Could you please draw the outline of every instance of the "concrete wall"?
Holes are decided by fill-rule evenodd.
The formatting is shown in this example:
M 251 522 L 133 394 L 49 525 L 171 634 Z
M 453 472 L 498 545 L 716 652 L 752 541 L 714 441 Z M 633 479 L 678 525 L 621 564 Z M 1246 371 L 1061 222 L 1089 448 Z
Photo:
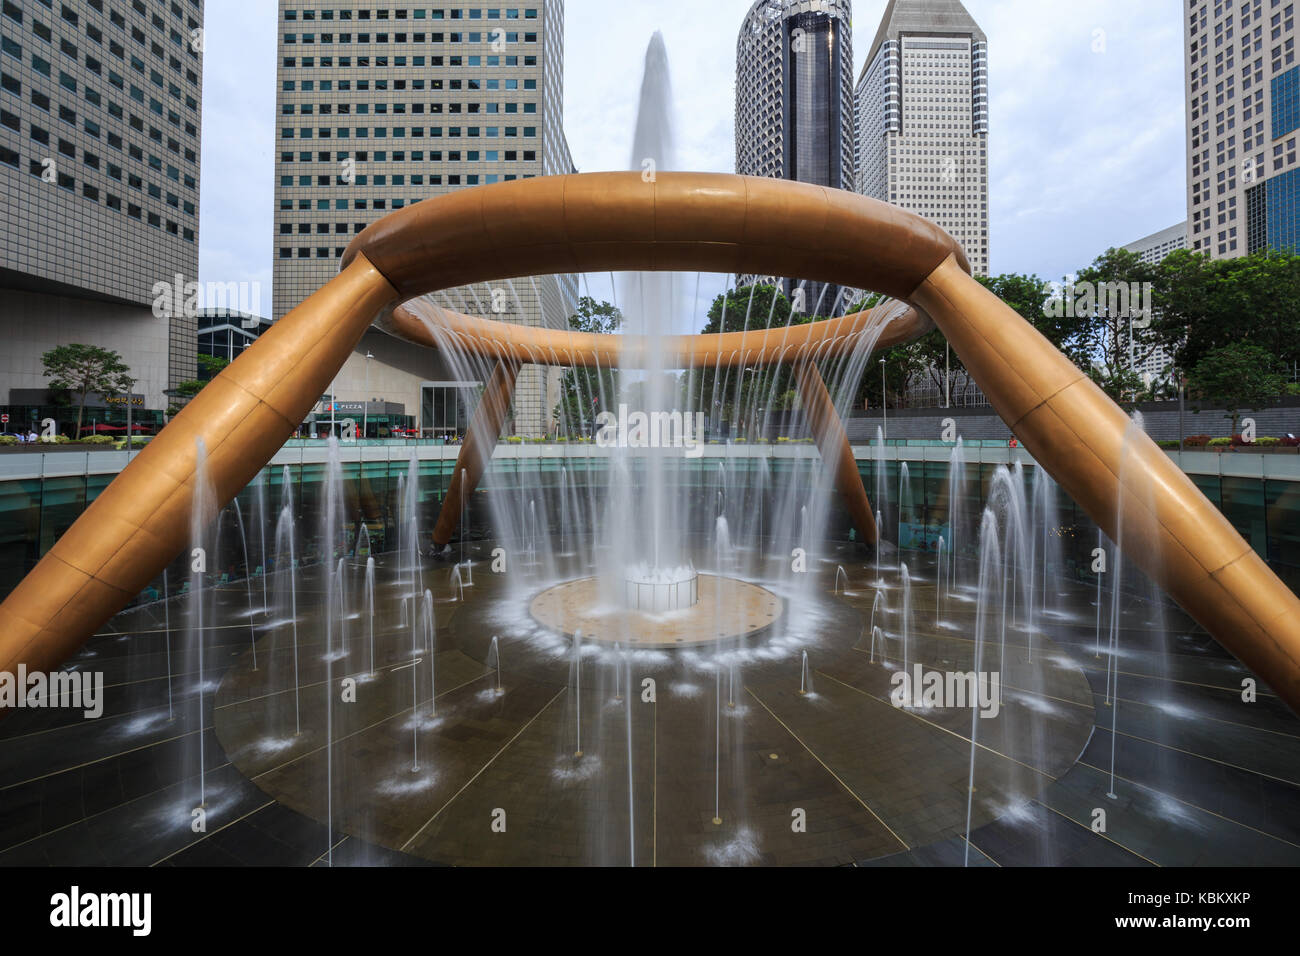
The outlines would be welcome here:
M 118 351 L 138 382 L 133 391 L 144 395 L 147 409 L 165 410 L 170 400 L 162 393 L 169 385 L 170 321 L 156 318 L 149 307 L 124 305 L 93 300 L 0 288 L 0 402 L 8 403 L 10 389 L 46 389 L 50 379 L 43 374 L 41 356 L 55 346 L 79 343 L 94 345 Z M 195 350 L 191 333 L 191 359 Z
M 1009 440 L 1012 432 L 990 408 L 944 408 L 888 410 L 887 439 L 941 439 L 944 418 L 953 418 L 959 435 L 965 439 Z M 1288 399 L 1271 408 L 1260 410 L 1242 410 L 1240 415 L 1256 420 L 1256 435 L 1282 437 L 1289 433 L 1300 435 L 1300 399 Z M 1177 440 L 1179 436 L 1179 413 L 1177 401 L 1140 404 L 1148 435 L 1157 440 Z M 1183 436 L 1206 434 L 1217 437 L 1230 435 L 1233 422 L 1224 410 L 1206 408 L 1197 413 L 1193 404 L 1188 402 L 1183 417 Z M 850 441 L 856 444 L 873 440 L 883 420 L 877 415 L 854 415 L 846 424 Z

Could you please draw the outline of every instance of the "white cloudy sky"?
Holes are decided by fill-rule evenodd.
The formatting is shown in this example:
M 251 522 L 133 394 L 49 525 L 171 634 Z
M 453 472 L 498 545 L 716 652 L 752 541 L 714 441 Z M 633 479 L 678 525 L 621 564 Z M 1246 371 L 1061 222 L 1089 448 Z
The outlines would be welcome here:
M 1186 216 L 1181 0 L 966 0 L 967 7 L 988 35 L 990 51 L 990 127 L 991 272 L 1033 272 L 1054 279 L 1088 264 L 1098 254 L 1184 220 Z M 751 0 L 566 0 L 565 124 L 575 161 L 581 172 L 628 167 L 644 50 L 655 29 L 664 33 L 673 77 L 678 168 L 734 172 L 733 106 L 736 34 Z M 208 0 L 203 117 L 201 279 L 260 281 L 265 312 L 270 304 L 272 236 L 276 7 L 274 0 Z M 887 0 L 854 0 L 856 77 Z M 1104 39 L 1104 52 L 1093 52 L 1097 37 Z

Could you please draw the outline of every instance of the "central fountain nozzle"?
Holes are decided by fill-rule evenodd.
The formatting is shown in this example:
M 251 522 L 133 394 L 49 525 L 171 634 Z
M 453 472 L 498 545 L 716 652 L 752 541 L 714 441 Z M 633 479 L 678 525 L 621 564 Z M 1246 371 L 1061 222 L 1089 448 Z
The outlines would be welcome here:
M 624 574 L 624 598 L 626 606 L 631 609 L 646 612 L 661 612 L 682 610 L 695 606 L 699 600 L 698 572 L 690 565 L 671 568 L 661 568 L 638 564 L 626 568 Z

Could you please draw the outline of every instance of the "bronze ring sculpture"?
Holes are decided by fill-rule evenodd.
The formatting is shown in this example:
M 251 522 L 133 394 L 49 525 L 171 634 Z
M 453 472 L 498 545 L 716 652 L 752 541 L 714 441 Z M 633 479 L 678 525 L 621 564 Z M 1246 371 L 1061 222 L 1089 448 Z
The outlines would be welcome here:
M 1193 617 L 1300 713 L 1300 602 L 1167 455 L 1142 434 L 1126 445 L 1127 415 L 1022 318 L 971 278 L 962 251 L 939 227 L 897 208 L 850 193 L 786 181 L 715 174 L 662 173 L 651 183 L 634 172 L 536 178 L 459 191 L 397 211 L 363 231 L 348 248 L 340 274 L 283 318 L 205 388 L 103 492 L 0 607 L 0 670 L 53 669 L 153 579 L 186 545 L 195 479 L 196 439 L 204 439 L 216 501 L 226 503 L 245 486 L 298 426 L 373 321 L 431 345 L 399 304 L 423 293 L 483 281 L 547 273 L 664 270 L 791 275 L 880 291 L 916 307 L 899 321 L 904 338 L 934 321 L 1026 449 L 1109 535 L 1123 523 L 1126 553 Z M 461 458 L 485 464 L 519 364 L 552 354 L 561 365 L 624 343 L 574 343 L 572 332 L 483 327 L 469 317 L 447 317 L 448 333 L 481 339 L 500 363 L 476 415 L 475 434 L 490 436 L 462 448 Z M 852 483 L 857 467 L 843 458 L 843 428 L 828 419 L 812 376 L 802 371 L 799 380 L 824 454 L 838 454 L 837 484 L 862 528 Z M 760 353 L 764 359 L 788 358 L 789 329 L 747 333 L 739 345 L 702 335 L 681 344 L 682 358 Z M 819 351 L 793 356 L 807 361 L 856 344 L 854 316 L 799 327 Z M 449 494 L 434 539 L 450 537 Z

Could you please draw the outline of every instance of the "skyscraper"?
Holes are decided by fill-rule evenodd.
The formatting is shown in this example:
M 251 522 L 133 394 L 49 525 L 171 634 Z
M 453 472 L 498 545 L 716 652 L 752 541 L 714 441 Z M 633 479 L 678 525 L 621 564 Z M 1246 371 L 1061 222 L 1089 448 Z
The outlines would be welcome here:
M 1229 258 L 1268 248 L 1300 250 L 1300 168 L 1297 164 L 1297 137 L 1300 130 L 1300 66 L 1296 62 L 1295 4 L 1269 0 L 1244 0 L 1240 3 L 1191 0 L 1184 4 L 1188 187 L 1188 248 L 1218 258 Z
M 463 187 L 574 171 L 563 129 L 564 0 L 524 0 L 528 6 L 502 6 L 500 0 L 462 0 L 454 7 L 376 7 L 367 0 L 340 0 L 329 9 L 302 9 L 296 0 L 280 0 L 274 280 L 274 319 L 280 318 L 334 275 L 348 241 L 370 223 L 410 204 Z M 429 367 L 428 357 L 378 341 L 372 331 L 335 381 L 334 398 L 363 402 L 379 396 L 405 405 L 407 414 L 442 406 L 466 386 L 445 365 Z M 561 276 L 520 283 L 505 297 L 491 295 L 498 283 L 450 291 L 435 298 L 443 306 L 530 325 L 564 326 L 577 293 L 576 276 Z M 559 371 L 527 366 L 521 372 L 515 396 L 515 430 L 526 435 L 543 435 L 558 397 Z M 379 362 L 365 360 L 368 347 Z
M 962 244 L 975 275 L 988 274 L 988 81 L 986 36 L 959 0 L 890 0 L 856 86 L 856 189 L 860 193 L 901 206 L 940 225 Z
M 735 122 L 736 170 L 737 174 L 788 179 L 842 189 L 853 189 L 853 124 L 851 0 L 755 0 L 742 24 L 737 43 Z M 821 313 L 833 310 L 838 290 L 806 284 L 807 312 L 813 311 L 821 299 Z M 785 282 L 787 291 L 799 281 Z
M 1144 263 L 1157 265 L 1175 250 L 1187 248 L 1187 225 L 1185 221 L 1121 247 L 1127 251 L 1134 253 Z M 1149 385 L 1153 382 L 1163 382 L 1168 378 L 1172 365 L 1172 358 L 1162 346 L 1142 343 L 1151 350 L 1147 358 L 1135 362 L 1133 370 L 1142 376 L 1144 382 Z M 1141 342 L 1145 333 L 1134 331 L 1135 339 Z
M 82 343 L 119 351 L 135 380 L 132 404 L 161 413 L 169 402 L 165 391 L 196 376 L 196 315 L 190 310 L 154 309 L 161 287 L 181 286 L 161 299 L 174 303 L 197 276 L 198 254 L 203 2 L 192 0 L 5 0 L 0 18 L 0 180 L 7 206 L 0 256 L 0 401 L 11 413 L 27 417 L 49 401 L 40 355 L 54 346 Z M 104 396 L 105 401 L 126 401 L 127 396 Z

